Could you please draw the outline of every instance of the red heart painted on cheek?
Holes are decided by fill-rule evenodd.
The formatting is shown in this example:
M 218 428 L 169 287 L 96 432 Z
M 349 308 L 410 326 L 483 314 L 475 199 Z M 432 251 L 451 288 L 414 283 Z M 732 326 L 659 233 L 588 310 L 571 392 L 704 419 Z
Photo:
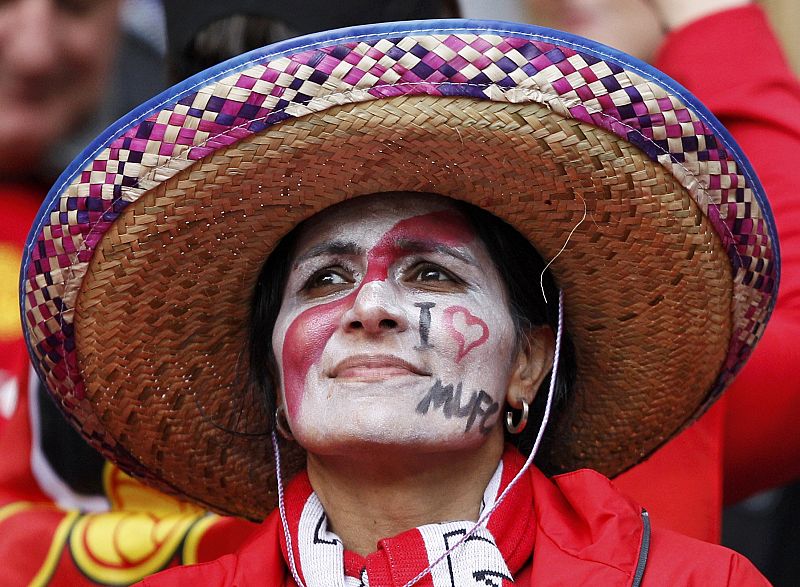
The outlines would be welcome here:
M 444 319 L 446 327 L 459 346 L 456 362 L 460 362 L 471 350 L 481 345 L 488 339 L 489 333 L 488 327 L 484 321 L 470 313 L 469 310 L 461 306 L 450 306 L 444 310 Z

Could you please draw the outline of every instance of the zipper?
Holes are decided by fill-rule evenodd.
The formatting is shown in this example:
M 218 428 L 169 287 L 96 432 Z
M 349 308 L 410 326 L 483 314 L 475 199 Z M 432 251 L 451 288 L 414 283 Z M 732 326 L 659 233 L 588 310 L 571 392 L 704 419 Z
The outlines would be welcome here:
M 640 587 L 645 570 L 646 565 L 649 552 L 650 542 L 651 527 L 650 525 L 649 514 L 643 507 L 642 509 L 641 515 L 643 526 L 643 532 L 637 565 L 633 581 L 630 587 Z

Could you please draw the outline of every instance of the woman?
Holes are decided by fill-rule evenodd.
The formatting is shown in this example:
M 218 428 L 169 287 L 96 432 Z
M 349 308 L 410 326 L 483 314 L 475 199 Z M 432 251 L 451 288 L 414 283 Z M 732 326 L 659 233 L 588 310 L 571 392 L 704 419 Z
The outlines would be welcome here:
M 166 583 L 313 585 L 625 584 L 757 584 L 764 581 L 749 563 L 731 552 L 650 528 L 646 513 L 586 466 L 613 476 L 639 461 L 699 414 L 720 394 L 761 334 L 775 295 L 778 265 L 775 234 L 760 186 L 725 130 L 687 92 L 645 65 L 607 48 L 547 30 L 504 24 L 444 21 L 380 25 L 301 38 L 238 58 L 183 83 L 119 122 L 61 177 L 31 234 L 23 281 L 24 312 L 30 349 L 48 385 L 87 439 L 122 466 L 152 483 L 220 511 L 265 520 L 263 530 L 235 556 L 163 575 Z M 536 392 L 552 365 L 575 377 L 574 387 L 554 369 L 546 394 Z M 547 425 L 556 384 L 571 388 Z M 574 471 L 550 480 L 529 464 L 533 454 L 547 474 Z M 516 443 L 503 448 L 503 420 Z M 276 428 L 287 437 L 279 452 Z M 294 478 L 283 493 L 282 475 Z M 549 435 L 536 453 L 545 425 Z

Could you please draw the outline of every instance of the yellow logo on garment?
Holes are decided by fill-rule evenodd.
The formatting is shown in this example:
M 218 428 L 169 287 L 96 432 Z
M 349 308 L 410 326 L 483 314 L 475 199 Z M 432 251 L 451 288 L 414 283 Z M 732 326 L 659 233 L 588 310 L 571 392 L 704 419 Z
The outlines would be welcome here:
M 90 578 L 98 583 L 119 584 L 133 583 L 165 567 L 174 556 L 192 525 L 205 514 L 200 508 L 180 501 L 143 485 L 111 465 L 107 465 L 104 473 L 106 490 L 112 507 L 111 511 L 83 516 L 77 521 L 70 535 L 70 551 L 77 566 Z
M 0 243 L 0 341 L 17 339 L 21 336 L 18 285 L 22 252 L 20 248 L 4 243 Z

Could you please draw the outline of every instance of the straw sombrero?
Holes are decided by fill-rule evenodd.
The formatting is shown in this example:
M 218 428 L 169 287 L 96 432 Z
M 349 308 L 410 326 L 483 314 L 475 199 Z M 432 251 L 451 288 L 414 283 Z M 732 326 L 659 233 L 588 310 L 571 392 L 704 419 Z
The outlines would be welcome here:
M 274 505 L 274 467 L 261 402 L 243 392 L 239 379 L 249 300 L 259 270 L 277 241 L 300 221 L 337 202 L 364 194 L 401 190 L 431 192 L 471 202 L 510 222 L 548 259 L 555 257 L 577 224 L 567 247 L 550 268 L 565 294 L 566 325 L 577 350 L 577 382 L 569 404 L 557 415 L 544 458 L 554 472 L 588 466 L 612 476 L 635 464 L 700 415 L 732 379 L 762 333 L 775 299 L 779 266 L 776 233 L 767 202 L 748 162 L 719 122 L 682 87 L 645 64 L 609 48 L 564 33 L 516 24 L 468 21 L 421 21 L 361 27 L 302 37 L 238 57 L 179 84 L 117 122 L 71 165 L 48 195 L 29 237 L 21 281 L 22 313 L 30 352 L 38 371 L 72 423 L 107 457 L 154 485 L 223 512 L 261 519 Z M 302 467 L 302 450 L 288 448 L 290 468 Z

